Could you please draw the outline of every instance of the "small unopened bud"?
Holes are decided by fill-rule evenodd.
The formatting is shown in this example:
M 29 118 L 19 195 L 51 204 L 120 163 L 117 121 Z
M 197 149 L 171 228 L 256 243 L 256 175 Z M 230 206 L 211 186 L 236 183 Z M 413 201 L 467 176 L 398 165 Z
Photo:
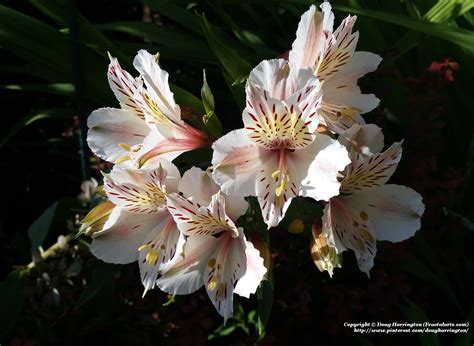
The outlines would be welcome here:
M 310 244 L 311 255 L 316 266 L 321 272 L 326 271 L 329 273 L 330 277 L 332 277 L 334 268 L 338 267 L 341 268 L 342 266 L 342 255 L 336 253 L 336 249 L 328 244 L 326 236 L 321 233 L 321 226 L 316 224 L 312 225 L 312 235 L 311 239 Z
M 91 210 L 84 218 L 81 222 L 81 226 L 77 235 L 85 234 L 89 236 L 98 231 L 102 229 L 110 214 L 115 206 L 113 203 L 107 200 L 101 203 Z
M 295 234 L 299 234 L 304 232 L 304 225 L 305 227 L 303 220 L 297 218 L 293 220 L 292 221 L 288 228 L 288 232 L 291 233 Z

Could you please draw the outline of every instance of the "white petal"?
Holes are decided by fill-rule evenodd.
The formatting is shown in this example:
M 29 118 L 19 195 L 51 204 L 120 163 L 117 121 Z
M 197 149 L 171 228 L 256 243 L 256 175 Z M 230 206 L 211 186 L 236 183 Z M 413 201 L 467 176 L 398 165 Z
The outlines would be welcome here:
M 226 320 L 233 315 L 233 293 L 236 283 L 244 274 L 246 270 L 246 262 L 245 251 L 241 239 L 243 236 L 242 229 L 239 229 L 240 235 L 238 238 L 232 238 L 230 234 L 225 232 L 220 235 L 218 239 L 218 244 L 215 250 L 211 255 L 204 272 L 204 277 L 206 289 L 209 297 L 219 313 Z
M 167 201 L 168 208 L 179 228 L 184 234 L 189 236 L 198 235 L 211 235 L 216 234 L 225 230 L 237 235 L 238 233 L 235 225 L 232 220 L 228 217 L 225 211 L 225 198 L 219 193 L 212 197 L 211 203 L 207 206 L 203 206 L 189 198 L 175 194 L 168 194 Z
M 315 84 L 309 83 L 286 100 L 282 101 L 268 96 L 267 91 L 256 85 L 249 83 L 247 87 L 247 104 L 243 114 L 243 121 L 251 139 L 260 145 L 271 149 L 278 148 L 283 146 L 290 149 L 294 149 L 306 146 L 315 138 L 313 133 L 319 122 L 317 115 L 321 99 L 320 86 L 318 81 L 314 78 Z
M 238 195 L 242 196 L 255 195 L 256 176 L 264 162 L 271 156 L 271 152 L 265 148 L 259 146 L 253 141 L 249 137 L 244 129 L 241 129 L 230 132 L 216 141 L 212 147 L 214 151 L 212 160 L 213 170 L 212 178 L 220 185 L 223 192 L 230 195 Z
M 333 28 L 334 16 L 331 10 L 331 6 L 329 2 L 324 2 L 321 6 L 322 12 L 317 11 L 313 4 L 310 9 L 303 14 L 299 23 L 296 35 L 296 40 L 293 42 L 292 49 L 289 54 L 289 61 L 295 64 L 300 68 L 304 68 L 309 67 L 313 68 L 316 64 L 326 45 L 326 36 L 323 34 L 331 35 Z
M 119 158 L 129 153 L 118 145 L 124 143 L 131 147 L 141 144 L 150 131 L 150 129 L 146 123 L 129 111 L 111 108 L 101 108 L 92 112 L 88 119 L 88 125 L 89 129 L 87 137 L 87 141 L 91 149 L 96 155 L 105 160 L 110 162 L 114 162 Z
M 246 260 L 246 268 L 245 273 L 238 281 L 235 287 L 234 292 L 244 297 L 249 298 L 250 294 L 254 294 L 264 277 L 267 271 L 264 265 L 264 261 L 260 254 L 259 250 L 256 249 L 252 243 L 244 239 L 245 252 Z
M 201 204 L 206 205 L 210 203 L 213 195 L 219 191 L 219 187 L 212 179 L 208 171 L 204 171 L 197 167 L 193 167 L 185 172 L 181 181 L 179 189 L 184 195 Z M 243 196 L 231 195 L 233 196 L 224 195 L 225 201 L 225 211 L 231 220 L 235 221 L 246 212 L 248 205 Z
M 346 249 L 353 250 L 358 261 L 359 268 L 369 276 L 369 272 L 373 265 L 373 259 L 376 254 L 376 239 L 373 226 L 365 214 L 359 214 L 356 210 L 352 209 L 350 205 L 343 197 L 339 196 L 331 199 L 324 211 L 323 224 L 323 233 L 327 236 L 329 245 L 335 247 L 338 254 Z
M 326 42 L 327 46 L 324 52 L 324 54 L 317 67 L 315 72 L 319 80 L 323 81 L 327 81 L 342 69 L 344 65 L 348 62 L 354 53 L 358 38 L 358 32 L 352 33 L 352 28 L 356 20 L 356 16 L 348 16 L 343 20 L 341 24 L 334 32 L 334 34 L 328 37 Z
M 346 147 L 349 152 L 353 150 L 366 156 L 370 156 L 378 153 L 383 150 L 384 142 L 384 137 L 381 128 L 373 124 L 368 124 L 366 125 L 354 125 L 349 129 L 344 132 L 338 137 L 338 141 Z
M 165 269 L 161 277 L 157 280 L 156 285 L 162 290 L 168 293 L 179 295 L 189 294 L 199 289 L 204 283 L 204 271 L 207 265 L 209 259 L 218 244 L 218 240 L 212 236 L 203 235 L 188 237 L 184 246 L 184 256 L 180 256 L 172 266 Z
M 329 136 L 318 134 L 314 142 L 306 148 L 301 150 L 298 154 L 303 156 L 309 157 L 305 160 L 310 160 L 311 164 L 308 170 L 308 174 L 303 180 L 301 191 L 303 196 L 311 197 L 316 200 L 321 200 L 328 201 L 330 198 L 339 194 L 339 189 L 341 185 L 337 178 L 338 174 L 350 163 L 348 153 L 344 146 L 337 141 L 330 138 Z
M 143 120 L 145 119 L 145 115 L 143 111 L 143 105 L 144 105 L 142 97 L 140 93 L 140 85 L 128 72 L 122 69 L 117 59 L 110 57 L 111 61 L 108 68 L 108 78 L 109 84 L 114 94 L 120 103 L 122 109 L 128 110 Z
M 183 236 L 179 230 L 171 215 L 169 213 L 167 217 L 162 219 L 161 221 L 153 231 L 148 234 L 143 243 L 139 249 L 139 261 L 140 275 L 144 289 L 144 295 L 149 290 L 154 288 L 159 271 L 165 267 L 177 254 L 180 239 L 183 240 Z
M 306 160 L 300 156 L 296 159 L 297 155 L 305 149 L 298 150 L 291 152 L 284 149 L 278 149 L 261 167 L 256 179 L 257 188 L 256 192 L 261 210 L 263 219 L 269 228 L 277 226 L 283 218 L 293 198 L 297 196 L 301 185 L 301 174 L 305 174 L 311 161 Z
M 403 186 L 390 184 L 359 192 L 351 196 L 344 197 L 345 203 L 358 212 L 367 214 L 370 221 L 373 226 L 378 240 L 387 240 L 393 242 L 399 242 L 412 237 L 421 226 L 421 217 L 424 211 L 424 206 L 421 196 L 416 192 L 410 188 Z
M 382 59 L 378 55 L 367 52 L 355 52 L 353 56 L 342 69 L 323 84 L 323 89 L 324 95 L 323 100 L 325 103 L 333 105 L 333 107 L 341 109 L 343 107 L 355 109 L 362 114 L 370 111 L 378 106 L 379 102 L 378 98 L 371 94 L 366 95 L 361 93 L 360 89 L 357 85 L 357 80 L 361 77 L 370 72 L 375 71 Z
M 168 78 L 168 73 L 160 68 L 156 60 L 157 57 L 152 55 L 144 50 L 140 50 L 134 60 L 133 65 L 140 73 L 147 87 L 147 91 L 151 96 L 152 100 L 155 102 L 159 109 L 158 112 L 162 113 L 169 119 L 175 122 L 180 122 L 180 109 L 174 100 L 174 96 L 169 87 Z
M 124 264 L 133 262 L 137 260 L 139 254 L 138 249 L 143 243 L 147 235 L 154 230 L 161 220 L 167 217 L 167 212 L 149 215 L 145 214 L 135 214 L 116 207 L 110 215 L 101 232 L 94 233 L 92 242 L 90 246 L 90 251 L 98 258 L 106 262 L 111 263 Z
M 208 172 L 201 169 L 194 166 L 188 170 L 184 173 L 179 186 L 179 191 L 183 193 L 186 196 L 191 198 L 195 201 L 197 201 L 203 205 L 206 205 L 210 203 L 213 195 L 219 191 L 219 186 L 213 181 Z
M 270 60 L 265 60 L 258 64 L 251 72 L 248 79 L 248 84 L 257 85 L 267 92 L 269 97 L 283 101 L 299 90 L 308 86 L 308 83 L 313 84 L 319 84 L 312 71 L 310 68 L 300 69 L 296 66 L 293 66 L 283 59 L 274 59 Z M 249 90 L 248 86 L 246 90 L 248 95 Z
M 356 153 L 352 155 L 352 162 L 345 171 L 345 177 L 342 182 L 341 188 L 341 192 L 348 194 L 370 189 L 379 186 L 384 185 L 389 179 L 395 171 L 402 156 L 402 142 L 395 143 L 389 148 L 383 152 L 367 157 Z

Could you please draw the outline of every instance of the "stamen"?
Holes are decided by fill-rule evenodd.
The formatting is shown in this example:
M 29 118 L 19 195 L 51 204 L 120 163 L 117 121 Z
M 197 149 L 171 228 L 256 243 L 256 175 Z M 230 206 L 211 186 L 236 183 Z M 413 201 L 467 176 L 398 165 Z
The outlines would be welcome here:
M 141 245 L 138 249 L 138 251 L 141 251 L 148 247 L 148 244 L 145 244 Z
M 159 254 L 155 249 L 151 248 L 150 249 L 147 254 L 145 260 L 152 266 L 154 266 L 156 263 L 159 257 Z
M 118 145 L 126 151 L 131 151 L 131 147 L 127 144 L 125 143 L 121 143 Z
M 115 164 L 118 164 L 126 161 L 131 160 L 131 157 L 127 155 L 123 156 L 119 158 L 115 161 Z

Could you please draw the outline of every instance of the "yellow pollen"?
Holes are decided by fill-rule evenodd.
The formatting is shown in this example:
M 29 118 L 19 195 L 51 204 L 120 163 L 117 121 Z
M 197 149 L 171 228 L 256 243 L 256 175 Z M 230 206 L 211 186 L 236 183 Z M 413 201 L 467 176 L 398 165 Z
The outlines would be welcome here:
M 150 249 L 147 254 L 145 260 L 146 258 L 146 262 L 148 262 L 151 266 L 155 265 L 158 259 L 159 255 L 157 251 L 155 249 L 151 248 Z
M 368 215 L 365 211 L 361 211 L 363 212 L 360 212 L 360 216 L 363 221 L 366 221 L 368 219 Z
M 217 281 L 215 276 L 214 275 L 211 279 L 211 281 L 209 282 L 207 287 L 209 291 L 213 291 L 216 287 L 217 285 Z
M 281 180 L 280 185 L 275 189 L 275 193 L 277 197 L 280 197 L 283 193 L 285 190 L 287 186 L 287 178 L 286 180 L 285 178 Z
M 216 259 L 215 258 L 211 258 L 208 262 L 208 266 L 210 267 L 214 267 L 216 263 Z
M 126 151 L 131 151 L 131 147 L 127 144 L 125 143 L 121 143 L 118 145 Z
M 280 173 L 280 170 L 276 170 L 276 171 L 271 174 L 273 175 L 271 175 L 273 179 L 276 179 Z
M 145 244 L 141 245 L 138 249 L 138 251 L 141 251 L 148 247 L 148 244 Z
M 126 155 L 124 156 L 123 156 L 119 158 L 115 161 L 115 164 L 117 164 L 127 161 L 131 159 L 130 156 Z

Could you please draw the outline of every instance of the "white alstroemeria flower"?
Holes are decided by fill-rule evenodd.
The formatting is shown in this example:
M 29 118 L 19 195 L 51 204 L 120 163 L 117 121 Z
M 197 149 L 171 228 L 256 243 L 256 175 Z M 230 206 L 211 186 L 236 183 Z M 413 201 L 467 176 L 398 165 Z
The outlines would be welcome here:
M 150 55 L 146 50 L 140 50 L 132 63 L 141 75 L 135 79 L 121 68 L 116 58 L 111 58 L 108 71 L 108 78 L 110 86 L 120 104 L 121 109 L 113 108 L 101 108 L 92 112 L 88 120 L 89 130 L 87 140 L 90 147 L 95 154 L 106 161 L 118 163 L 125 162 L 141 166 L 149 159 L 153 157 L 161 157 L 171 161 L 183 152 L 210 145 L 208 135 L 186 123 L 181 118 L 180 107 L 176 104 L 168 82 L 168 73 L 160 68 L 157 61 L 159 56 Z
M 318 114 L 321 100 L 320 85 L 310 69 L 302 70 L 293 69 L 282 59 L 261 62 L 251 73 L 247 85 L 247 104 L 243 114 L 244 129 L 232 131 L 218 140 L 213 145 L 214 152 L 212 162 L 214 168 L 213 178 L 221 187 L 222 191 L 230 195 L 257 196 L 261 207 L 264 220 L 268 227 L 276 226 L 282 219 L 294 196 L 307 196 L 319 200 L 326 200 L 338 194 L 340 184 L 337 179 L 338 173 L 350 162 L 345 146 L 325 135 L 314 133 L 319 121 Z
M 187 237 L 182 256 L 167 267 L 157 282 L 157 286 L 164 291 L 173 294 L 189 294 L 197 290 L 204 285 L 209 297 L 219 313 L 227 320 L 233 313 L 233 292 L 245 297 L 255 292 L 266 272 L 263 259 L 258 251 L 251 242 L 247 241 L 242 228 L 236 227 L 235 222 L 247 210 L 247 204 L 243 198 L 235 197 L 230 198 L 219 191 L 219 187 L 214 183 L 207 173 L 195 167 L 184 173 L 179 190 L 185 195 L 171 194 L 167 195 L 168 207 L 179 228 Z
M 340 195 L 331 199 L 324 209 L 323 222 L 323 232 L 326 236 L 330 245 L 335 246 L 338 253 L 350 249 L 354 251 L 359 264 L 359 268 L 369 276 L 369 271 L 373 266 L 376 253 L 376 240 L 385 240 L 393 242 L 400 242 L 414 235 L 421 225 L 420 219 L 424 211 L 421 195 L 408 187 L 386 183 L 396 169 L 402 153 L 401 143 L 395 143 L 384 152 L 380 152 L 383 146 L 383 137 L 379 129 L 375 125 L 355 126 L 342 134 L 342 141 L 351 152 L 352 163 L 346 167 L 345 176 L 342 182 Z
M 358 32 L 352 33 L 352 28 L 356 20 L 356 16 L 348 16 L 333 33 L 334 16 L 329 2 L 321 3 L 322 12 L 317 11 L 313 4 L 302 16 L 297 30 L 296 39 L 289 54 L 289 63 L 299 68 L 311 68 L 322 84 L 323 95 L 321 113 L 323 118 L 322 124 L 327 125 L 332 132 L 340 133 L 349 128 L 355 123 L 365 123 L 360 115 L 373 109 L 379 104 L 379 99 L 372 94 L 362 94 L 357 84 L 359 78 L 370 72 L 375 71 L 382 59 L 378 55 L 367 52 L 355 51 L 358 38 Z
M 90 249 L 97 258 L 110 263 L 127 264 L 138 260 L 142 282 L 145 288 L 144 294 L 155 286 L 156 279 L 159 272 L 165 265 L 172 261 L 176 253 L 181 251 L 184 241 L 184 237 L 179 230 L 166 205 L 166 194 L 178 191 L 178 185 L 180 181 L 180 173 L 174 165 L 166 160 L 160 159 L 153 163 L 157 165 L 152 168 L 132 169 L 116 165 L 110 173 L 104 175 L 104 189 L 109 199 L 115 206 L 101 231 L 94 233 Z

